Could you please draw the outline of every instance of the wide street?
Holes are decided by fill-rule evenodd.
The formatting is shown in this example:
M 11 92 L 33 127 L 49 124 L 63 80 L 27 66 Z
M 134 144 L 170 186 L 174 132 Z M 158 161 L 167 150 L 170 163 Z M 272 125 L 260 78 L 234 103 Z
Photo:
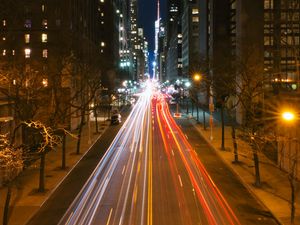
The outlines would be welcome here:
M 181 119 L 177 121 L 183 129 L 185 134 L 172 117 L 164 95 L 149 88 L 142 94 L 95 170 L 62 218 L 55 214 L 55 205 L 44 208 L 29 224 L 34 225 L 45 215 L 52 217 L 46 224 L 60 220 L 59 224 L 112 224 L 125 225 L 144 224 L 151 225 L 172 224 L 176 225 L 225 224 L 276 224 L 270 213 L 259 204 L 226 166 L 218 157 L 207 143 L 202 139 L 194 128 L 188 124 L 187 119 Z M 62 194 L 68 190 L 58 189 Z M 58 204 L 61 199 L 56 199 Z

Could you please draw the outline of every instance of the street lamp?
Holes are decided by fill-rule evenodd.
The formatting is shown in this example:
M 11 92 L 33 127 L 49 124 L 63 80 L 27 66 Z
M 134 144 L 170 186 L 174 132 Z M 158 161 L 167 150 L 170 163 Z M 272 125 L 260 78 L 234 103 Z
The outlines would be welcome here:
M 193 78 L 192 76 L 194 82 L 197 83 L 197 87 L 198 86 L 202 78 L 201 74 L 197 73 L 193 74 Z M 198 98 L 198 94 L 196 93 L 196 102 L 197 118 L 197 122 L 199 122 L 199 105 Z M 204 125 L 205 127 L 205 124 Z
M 293 112 L 289 111 L 286 111 L 281 114 L 283 115 L 281 115 L 283 120 L 287 122 L 293 122 L 295 119 L 295 114 Z
M 189 91 L 188 91 L 191 86 L 191 82 L 190 81 L 186 81 L 184 84 L 185 88 L 186 86 L 186 91 L 184 93 L 186 94 L 185 98 L 186 96 L 186 105 L 187 111 L 186 112 L 188 116 L 189 113 L 189 108 L 187 107 L 189 107 L 188 103 Z
M 202 76 L 199 74 L 197 73 L 193 75 L 193 80 L 197 82 L 199 82 L 201 80 Z
M 290 110 L 286 110 L 288 111 L 283 111 L 281 114 L 281 119 L 285 122 L 286 128 L 283 132 L 288 134 L 284 134 L 284 136 L 287 136 L 286 142 L 288 146 L 288 147 L 285 152 L 285 153 L 280 156 L 283 160 L 281 158 L 280 162 L 283 162 L 283 167 L 288 170 L 288 172 L 289 176 L 288 176 L 291 188 L 291 221 L 292 225 L 294 223 L 295 215 L 295 194 L 296 186 L 295 182 L 297 179 L 297 167 L 299 155 L 298 150 L 299 152 L 299 142 L 298 137 L 299 135 L 297 130 L 299 129 L 296 123 L 299 118 L 297 113 L 294 112 Z M 292 127 L 293 125 L 293 129 L 291 129 Z M 283 139 L 283 143 L 285 142 Z M 280 166 L 282 166 L 281 163 Z M 285 158 L 288 157 L 287 159 Z

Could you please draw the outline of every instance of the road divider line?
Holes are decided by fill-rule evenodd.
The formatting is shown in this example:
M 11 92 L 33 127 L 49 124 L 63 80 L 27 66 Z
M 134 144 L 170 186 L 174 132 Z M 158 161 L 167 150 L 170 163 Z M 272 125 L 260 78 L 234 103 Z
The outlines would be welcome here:
M 153 143 L 153 139 L 152 132 L 150 132 L 149 139 L 149 156 L 148 173 L 148 206 L 147 221 L 147 225 L 152 225 L 152 190 L 152 154 L 153 146 L 152 148 Z M 151 126 L 153 131 L 154 131 L 154 127 L 150 122 L 150 126 Z M 150 129 L 151 131 L 151 128 Z
M 183 183 L 182 182 L 181 177 L 178 173 L 178 177 L 180 184 L 180 186 L 183 187 Z
M 125 171 L 126 166 L 125 164 L 122 171 L 122 175 L 123 175 Z
M 111 218 L 113 210 L 113 208 L 111 208 L 110 211 L 106 225 L 109 225 Z

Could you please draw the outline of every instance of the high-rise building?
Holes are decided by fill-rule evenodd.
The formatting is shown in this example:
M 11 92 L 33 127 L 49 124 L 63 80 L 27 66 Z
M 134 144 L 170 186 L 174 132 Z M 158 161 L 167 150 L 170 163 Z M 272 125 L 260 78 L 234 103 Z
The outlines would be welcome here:
M 265 55 L 264 65 L 265 71 L 270 74 L 275 82 L 279 82 L 287 85 L 287 88 L 293 88 L 291 85 L 294 85 L 294 88 L 300 88 L 297 85 L 300 79 L 299 74 L 299 65 L 300 67 L 299 58 L 300 44 L 299 40 L 300 36 L 300 5 L 299 0 L 264 0 L 264 57 Z
M 133 70 L 133 78 L 134 80 L 138 80 L 143 79 L 145 72 L 145 57 L 144 52 L 145 42 L 144 44 L 145 39 L 143 29 L 138 27 L 138 1 L 136 0 L 131 0 L 130 3 L 130 46 L 130 50 L 132 53 L 133 62 L 132 66 Z
M 182 42 L 181 23 L 182 1 L 172 0 L 167 1 L 167 7 L 168 13 L 167 11 L 166 32 L 165 30 L 166 35 L 165 64 L 165 76 L 162 80 L 176 80 L 182 76 Z
M 114 7 L 114 11 L 112 12 L 114 15 L 114 25 L 115 45 L 114 43 L 116 60 L 118 67 L 118 77 L 120 81 L 128 79 L 134 79 L 133 62 L 133 53 L 131 49 L 131 45 L 130 41 L 131 35 L 130 36 L 131 25 L 130 8 L 131 10 L 130 0 L 125 1 L 121 0 L 113 0 Z
M 199 7 L 198 0 L 188 0 L 190 1 L 185 1 L 183 7 L 181 29 L 182 27 L 182 77 L 190 77 L 193 72 L 197 70 L 197 67 L 199 63 L 199 54 L 200 56 L 199 45 L 200 42 L 199 37 L 200 37 L 199 32 Z
M 154 57 L 153 72 L 154 73 L 153 76 L 154 79 L 159 79 L 159 67 L 158 69 L 159 61 L 158 63 L 159 59 L 158 55 L 159 47 L 159 40 L 160 22 L 161 19 L 160 14 L 160 0 L 157 0 L 157 18 L 154 25 L 155 25 L 155 44 Z
M 100 20 L 101 15 L 99 9 L 101 1 L 94 0 L 80 1 L 74 1 L 68 0 L 64 1 L 54 0 L 25 1 L 17 0 L 15 1 L 5 1 L 1 3 L 0 12 L 0 34 L 1 38 L 0 47 L 1 54 L 0 58 L 1 70 L 9 71 L 12 81 L 12 85 L 21 85 L 33 90 L 47 90 L 52 94 L 44 95 L 45 101 L 52 103 L 39 108 L 38 116 L 42 122 L 48 115 L 46 111 L 48 107 L 54 106 L 55 94 L 68 98 L 78 91 L 80 84 L 79 79 L 85 79 L 78 74 L 84 74 L 83 70 L 87 68 L 97 67 L 97 71 L 101 71 L 102 67 L 101 62 L 95 64 L 95 59 L 100 59 L 101 48 L 105 43 L 101 45 L 100 36 Z M 29 114 L 22 114 L 24 120 L 31 117 Z M 72 128 L 72 124 L 76 125 L 77 122 L 70 122 Z M 81 101 L 77 99 L 73 101 Z
M 136 59 L 136 69 L 137 73 L 136 74 L 136 80 L 143 80 L 146 78 L 144 74 L 148 73 L 148 44 L 145 37 L 144 36 L 144 32 L 142 28 L 138 28 L 138 39 L 134 48 L 135 55 Z
M 165 57 L 167 40 L 166 39 L 166 32 L 164 24 L 161 21 L 160 25 L 160 29 L 158 35 L 158 46 L 157 55 L 158 71 L 158 75 L 157 79 L 161 81 L 166 80 L 165 78 L 166 76 L 166 64 Z

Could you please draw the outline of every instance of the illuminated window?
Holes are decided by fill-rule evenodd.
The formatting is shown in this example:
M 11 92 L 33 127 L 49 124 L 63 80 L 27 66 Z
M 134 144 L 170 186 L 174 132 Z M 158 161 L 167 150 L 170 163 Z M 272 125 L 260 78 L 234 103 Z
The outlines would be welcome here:
M 199 22 L 199 17 L 195 16 L 192 18 L 193 23 L 194 22 Z
M 5 48 L 2 52 L 2 55 L 5 56 L 6 56 L 6 50 Z
M 47 34 L 43 33 L 42 34 L 41 39 L 42 37 L 42 42 L 45 43 L 47 42 Z
M 100 0 L 101 3 L 104 3 L 104 0 Z
M 42 25 L 46 30 L 47 28 L 48 23 L 47 19 L 43 19 L 42 21 Z
M 105 46 L 105 42 L 101 42 L 101 46 L 104 47 Z
M 12 55 L 15 55 L 15 50 L 12 50 Z
M 48 79 L 47 78 L 43 78 L 42 83 L 43 86 L 46 87 L 48 86 Z
M 43 4 L 41 8 L 43 13 L 44 11 L 45 13 L 45 5 Z
M 6 37 L 3 37 L 2 40 L 5 41 L 6 39 Z
M 30 58 L 31 53 L 31 49 L 27 48 L 25 50 L 25 58 Z
M 2 22 L 4 27 L 5 26 L 8 24 L 6 24 L 6 20 L 3 20 Z
M 192 10 L 192 14 L 195 15 L 196 15 L 200 12 L 199 11 L 197 8 L 193 8 Z
M 48 50 L 47 49 L 43 49 L 43 50 L 42 54 L 43 58 L 48 58 Z
M 25 41 L 25 43 L 30 43 L 30 34 L 26 34 L 24 35 Z

